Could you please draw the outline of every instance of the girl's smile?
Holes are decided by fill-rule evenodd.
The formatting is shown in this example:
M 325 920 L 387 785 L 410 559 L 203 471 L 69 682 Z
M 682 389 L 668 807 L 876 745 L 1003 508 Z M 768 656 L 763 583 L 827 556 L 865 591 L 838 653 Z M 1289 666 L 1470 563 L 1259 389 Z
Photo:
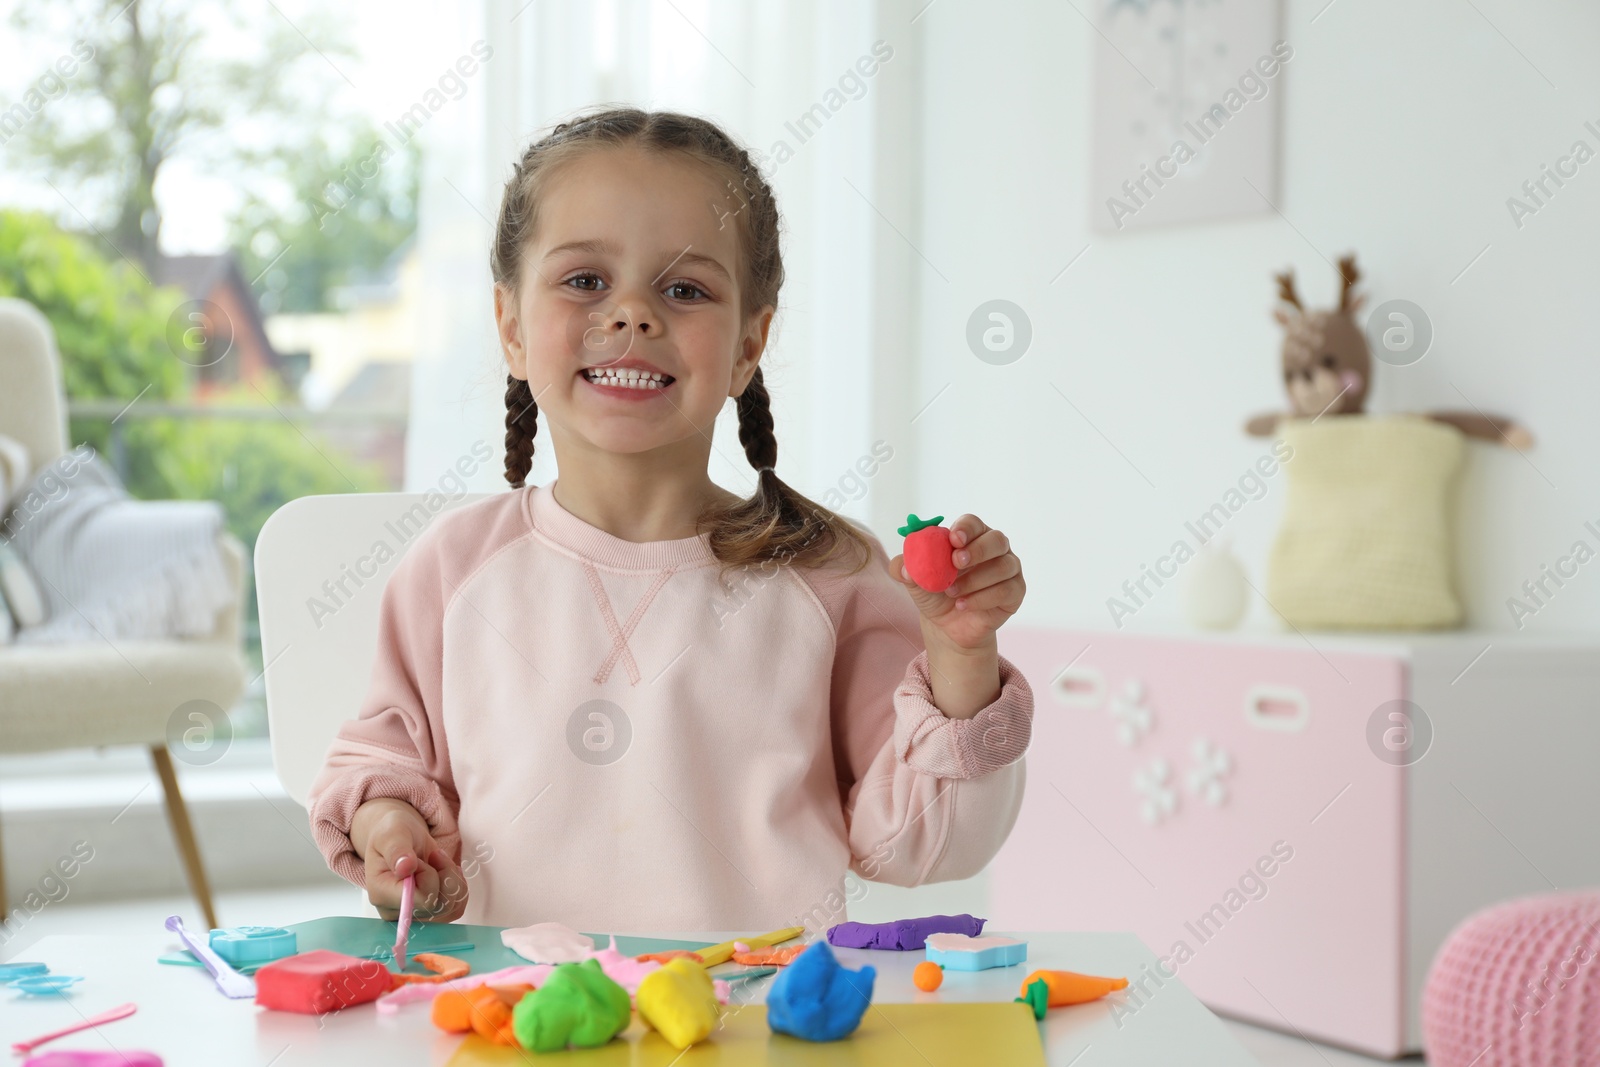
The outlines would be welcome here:
M 676 379 L 642 360 L 625 359 L 613 364 L 583 369 L 578 376 L 591 387 L 596 395 L 624 402 L 647 401 L 663 397 Z

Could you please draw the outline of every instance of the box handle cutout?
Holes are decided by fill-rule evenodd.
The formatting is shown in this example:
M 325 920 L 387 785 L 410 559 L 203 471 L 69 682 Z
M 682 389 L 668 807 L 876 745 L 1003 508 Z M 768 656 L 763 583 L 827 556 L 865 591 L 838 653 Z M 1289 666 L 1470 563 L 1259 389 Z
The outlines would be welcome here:
M 1290 732 L 1302 731 L 1308 726 L 1310 716 L 1309 703 L 1303 693 L 1291 687 L 1268 685 L 1258 685 L 1250 689 L 1245 698 L 1245 718 L 1253 725 L 1259 728 Z
M 1059 673 L 1051 685 L 1052 690 L 1060 702 L 1071 707 L 1096 707 L 1104 701 L 1106 690 L 1104 676 L 1096 669 L 1083 665 L 1072 665 Z

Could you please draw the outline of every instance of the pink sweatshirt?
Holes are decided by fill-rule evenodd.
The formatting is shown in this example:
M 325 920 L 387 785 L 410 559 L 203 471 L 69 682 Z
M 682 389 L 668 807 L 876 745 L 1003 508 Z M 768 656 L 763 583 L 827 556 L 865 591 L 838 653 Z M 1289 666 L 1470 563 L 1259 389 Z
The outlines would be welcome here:
M 718 579 L 718 567 L 704 537 L 641 543 L 622 540 L 572 515 L 543 486 L 502 493 L 439 515 L 401 559 L 383 592 L 378 650 L 360 716 L 342 725 L 311 792 L 311 826 L 333 872 L 364 886 L 364 867 L 347 837 L 354 812 L 367 798 L 397 797 L 413 805 L 469 877 L 465 922 L 506 926 L 555 920 L 586 931 L 821 928 L 846 920 L 846 873 L 903 886 L 969 877 L 985 867 L 1007 836 L 1020 808 L 1033 709 L 1031 688 L 1016 667 L 1002 657 L 1000 696 L 971 720 L 947 719 L 932 702 L 917 609 L 886 569 L 887 553 L 873 537 L 874 563 L 851 577 L 840 562 L 812 569 L 770 563 Z

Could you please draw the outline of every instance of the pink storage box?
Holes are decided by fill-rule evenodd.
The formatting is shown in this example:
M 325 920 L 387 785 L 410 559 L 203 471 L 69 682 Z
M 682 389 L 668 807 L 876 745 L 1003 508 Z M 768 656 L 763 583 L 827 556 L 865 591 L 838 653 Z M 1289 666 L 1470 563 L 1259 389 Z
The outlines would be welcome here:
M 993 928 L 1134 931 L 1209 1006 L 1228 1015 L 1387 1058 L 1421 1049 L 1418 1007 L 1425 970 L 1449 929 L 1469 912 L 1506 896 L 1547 888 L 1546 875 L 1565 884 L 1600 883 L 1600 850 L 1572 848 L 1578 813 L 1600 810 L 1600 779 L 1585 766 L 1600 742 L 1600 647 L 1591 641 L 1529 638 L 1517 635 L 1144 634 L 1009 627 L 1000 632 L 1001 651 L 1026 673 L 1038 700 L 1025 799 L 1017 824 L 989 871 Z M 1130 1006 L 1161 992 L 1159 975 L 1131 975 Z M 1419 705 L 1427 725 L 1391 717 Z M 1406 727 L 1418 748 L 1396 753 Z

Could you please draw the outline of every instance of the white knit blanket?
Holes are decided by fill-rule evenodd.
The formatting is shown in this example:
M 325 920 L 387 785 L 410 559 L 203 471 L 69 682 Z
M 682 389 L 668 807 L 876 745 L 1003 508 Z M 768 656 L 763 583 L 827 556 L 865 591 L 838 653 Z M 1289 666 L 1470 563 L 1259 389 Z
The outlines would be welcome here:
M 218 613 L 236 601 L 218 539 L 225 521 L 220 506 L 213 501 L 143 501 L 130 498 L 112 469 L 85 446 L 71 458 L 89 457 L 67 475 L 62 471 L 72 463 L 67 455 L 42 469 L 11 501 L 12 507 L 0 527 L 36 579 L 48 607 L 46 620 L 18 632 L 17 644 L 97 640 L 174 638 L 204 636 L 215 630 Z

